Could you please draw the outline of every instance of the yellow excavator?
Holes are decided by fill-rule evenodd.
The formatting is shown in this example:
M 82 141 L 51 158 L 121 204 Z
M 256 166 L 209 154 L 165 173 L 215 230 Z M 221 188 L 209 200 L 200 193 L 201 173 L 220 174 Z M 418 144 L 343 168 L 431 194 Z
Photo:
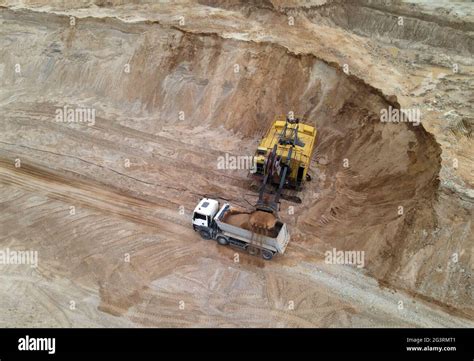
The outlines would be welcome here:
M 253 177 L 260 182 L 259 197 L 256 208 L 277 214 L 279 207 L 279 201 L 280 197 L 285 198 L 282 194 L 283 188 L 287 188 L 300 191 L 305 181 L 311 179 L 308 171 L 316 139 L 317 131 L 313 126 L 301 123 L 301 117 L 287 116 L 279 116 L 265 135 L 260 142 L 254 157 L 254 162 Z M 286 198 L 295 202 L 301 202 L 300 198 L 295 196 Z M 269 195 L 274 196 L 269 201 Z

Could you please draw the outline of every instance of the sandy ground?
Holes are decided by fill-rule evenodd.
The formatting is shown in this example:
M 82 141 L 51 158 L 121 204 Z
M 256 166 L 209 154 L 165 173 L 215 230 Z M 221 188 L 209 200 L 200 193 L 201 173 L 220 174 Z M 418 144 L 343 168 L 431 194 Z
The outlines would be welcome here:
M 229 326 L 246 327 L 474 327 L 474 308 L 472 295 L 473 247 L 472 224 L 474 152 L 472 148 L 473 22 L 459 22 L 459 14 L 472 15 L 464 5 L 444 14 L 425 4 L 384 6 L 362 1 L 357 6 L 317 0 L 311 7 L 283 1 L 242 5 L 241 1 L 175 2 L 158 5 L 143 1 L 137 4 L 78 2 L 66 9 L 61 2 L 0 2 L 0 106 L 0 245 L 2 249 L 38 251 L 38 265 L 1 265 L 0 326 L 122 327 L 162 326 L 167 327 Z M 203 195 L 250 210 L 257 198 L 245 169 L 223 170 L 216 166 L 221 155 L 251 155 L 275 115 L 291 111 L 312 119 L 320 134 L 310 171 L 314 177 L 301 194 L 301 205 L 282 200 L 280 216 L 289 226 L 292 238 L 285 255 L 269 262 L 199 238 L 190 225 L 191 210 Z M 380 123 L 379 112 L 388 106 L 419 107 L 423 113 L 422 125 Z M 93 107 L 97 114 L 94 124 L 56 122 L 54 112 L 63 107 Z M 325 252 L 335 249 L 365 252 L 364 267 L 325 263 Z M 393 19 L 405 18 L 405 29 L 394 28 Z

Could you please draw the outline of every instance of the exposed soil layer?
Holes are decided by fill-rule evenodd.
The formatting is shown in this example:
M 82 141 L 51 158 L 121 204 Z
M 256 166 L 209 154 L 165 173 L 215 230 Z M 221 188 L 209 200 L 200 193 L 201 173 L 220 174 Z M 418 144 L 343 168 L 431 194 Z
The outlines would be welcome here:
M 429 14 L 414 10 L 414 5 L 405 4 L 401 2 L 389 4 L 379 1 L 362 0 L 355 2 L 340 1 L 332 2 L 320 7 L 305 11 L 312 20 L 323 19 L 329 19 L 336 25 L 365 36 L 375 37 L 380 40 L 402 47 L 416 48 L 428 45 L 468 56 L 474 53 L 474 38 L 473 34 L 474 28 L 471 23 L 464 21 L 463 16 L 457 19 L 448 17 L 448 12 L 436 12 Z
M 382 91 L 330 61 L 311 53 L 293 53 L 270 29 L 267 41 L 249 41 L 237 31 L 242 19 L 284 26 L 287 16 L 268 5 L 244 16 L 247 7 L 235 2 L 224 11 L 197 5 L 194 14 L 205 14 L 187 28 L 156 21 L 82 17 L 71 27 L 68 15 L 0 8 L 1 109 L 0 162 L 1 201 L 0 246 L 39 249 L 41 261 L 36 273 L 8 268 L 9 283 L 20 277 L 32 298 L 39 292 L 29 281 L 38 278 L 49 284 L 48 292 L 57 304 L 52 308 L 44 296 L 42 313 L 50 325 L 231 326 L 459 326 L 472 325 L 474 310 L 472 302 L 472 201 L 439 189 L 443 149 L 422 124 L 380 122 L 381 110 L 400 106 L 396 97 L 385 96 Z M 289 225 L 292 238 L 285 255 L 266 264 L 242 253 L 236 263 L 235 250 L 200 240 L 190 226 L 190 213 L 203 195 L 246 208 L 256 203 L 257 194 L 251 192 L 247 169 L 219 169 L 218 157 L 252 155 L 259 140 L 276 116 L 291 111 L 305 116 L 318 130 L 318 142 L 310 170 L 313 179 L 300 195 L 301 205 L 282 201 L 280 218 Z M 324 253 L 333 249 L 365 252 L 365 264 L 362 270 L 324 262 Z M 355 9 L 357 24 L 334 24 L 338 13 L 352 11 L 348 6 L 338 10 L 320 9 L 318 14 L 334 26 L 352 30 L 368 16 L 377 19 L 384 16 L 373 9 Z M 58 122 L 55 115 L 63 106 L 93 108 L 97 112 L 94 123 Z M 275 219 L 259 212 L 233 215 L 227 222 L 251 229 L 271 229 Z M 451 51 L 472 52 L 471 42 L 449 45 L 424 41 L 423 46 L 445 46 Z M 211 13 L 219 19 L 213 33 L 204 33 L 199 26 Z M 27 321 L 19 314 L 3 321 L 6 325 L 42 325 L 38 320 Z M 62 309 L 69 296 L 84 307 L 76 315 Z M 401 315 L 395 308 L 399 299 L 420 302 Z M 372 281 L 407 292 L 395 294 L 372 285 Z M 300 34 L 310 36 L 311 13 Z M 446 42 L 467 35 L 457 28 Z M 350 298 L 342 289 L 345 281 L 354 294 Z M 290 300 L 297 305 L 295 312 L 287 312 Z M 371 48 L 356 42 L 354 47 Z

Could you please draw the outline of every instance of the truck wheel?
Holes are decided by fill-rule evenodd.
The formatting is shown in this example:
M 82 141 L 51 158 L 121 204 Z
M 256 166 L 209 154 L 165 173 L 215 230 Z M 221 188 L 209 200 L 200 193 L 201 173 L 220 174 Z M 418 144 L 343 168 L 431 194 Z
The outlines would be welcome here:
M 209 232 L 205 230 L 200 230 L 199 233 L 202 238 L 207 240 L 211 239 L 211 236 Z
M 262 258 L 266 260 L 271 260 L 273 256 L 273 253 L 270 251 L 266 250 L 262 250 Z
M 226 246 L 224 245 L 227 245 L 229 243 L 228 239 L 222 236 L 218 236 L 220 237 L 217 237 L 217 240 L 218 244 Z
M 259 250 L 257 250 L 259 249 L 253 246 L 248 246 L 247 249 L 248 253 L 253 256 L 257 255 Z

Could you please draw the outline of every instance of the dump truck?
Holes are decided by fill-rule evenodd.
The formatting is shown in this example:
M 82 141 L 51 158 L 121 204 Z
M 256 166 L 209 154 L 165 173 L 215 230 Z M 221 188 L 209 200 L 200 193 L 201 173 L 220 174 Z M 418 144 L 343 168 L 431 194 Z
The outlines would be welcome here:
M 260 254 L 263 259 L 270 260 L 277 254 L 283 254 L 289 242 L 290 238 L 289 232 L 286 224 L 275 218 L 271 229 L 266 229 L 263 233 L 261 228 L 252 228 L 249 224 L 243 225 L 229 224 L 229 220 L 232 216 L 246 214 L 251 217 L 252 213 L 244 213 L 235 209 L 228 203 L 223 204 L 219 210 L 219 201 L 208 198 L 203 198 L 197 205 L 194 210 L 192 218 L 193 229 L 198 232 L 203 239 L 211 239 L 216 240 L 219 245 L 230 245 L 246 251 L 252 255 L 256 255 Z

